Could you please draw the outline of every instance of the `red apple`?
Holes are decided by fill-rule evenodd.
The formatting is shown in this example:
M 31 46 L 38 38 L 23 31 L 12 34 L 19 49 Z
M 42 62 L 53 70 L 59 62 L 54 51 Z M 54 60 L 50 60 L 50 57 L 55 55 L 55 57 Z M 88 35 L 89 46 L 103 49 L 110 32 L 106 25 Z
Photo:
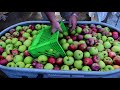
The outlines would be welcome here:
M 87 44 L 91 46 L 94 45 L 94 38 L 88 38 L 86 41 Z
M 4 48 L 2 47 L 0 47 L 0 53 L 1 55 L 4 51 Z
M 17 30 L 14 29 L 12 29 L 8 32 L 10 32 L 10 34 L 12 34 Z
M 84 65 L 88 65 L 89 66 L 93 64 L 93 62 L 91 58 L 84 58 L 83 61 Z
M 18 40 L 23 42 L 27 39 L 24 37 L 20 36 L 19 35 Z
M 32 62 L 32 66 L 34 67 L 38 64 L 36 63 L 40 63 L 36 60 L 34 60 Z
M 91 28 L 96 28 L 96 25 L 95 24 L 91 24 L 90 27 Z
M 104 31 L 104 28 L 98 28 L 98 30 L 97 31 L 101 33 Z
M 93 33 L 94 32 L 97 32 L 97 29 L 96 28 L 92 28 Z
M 116 53 L 112 51 L 110 51 L 109 53 L 108 51 L 108 56 L 112 58 L 114 58 L 116 55 Z
M 1 61 L 0 59 L 0 64 L 3 65 L 7 65 L 8 61 L 6 59 L 2 59 Z
M 28 50 L 24 51 L 24 55 L 23 53 L 24 57 L 30 56 L 30 52 L 29 54 Z
M 83 40 L 83 35 L 78 35 L 77 38 L 79 40 Z
M 4 59 L 4 58 L 1 54 L 0 56 L 0 60 Z
M 34 25 L 29 25 L 29 29 L 34 30 L 35 29 Z
M 84 35 L 85 34 L 89 34 L 89 29 L 85 28 L 83 30 Z
M 10 51 L 13 56 L 14 54 L 14 56 L 19 54 L 19 52 L 16 48 L 15 50 L 12 50 Z
M 119 57 L 118 55 L 114 57 L 113 60 L 114 64 L 116 65 L 120 65 L 120 55 Z
M 43 69 L 44 65 L 43 67 L 43 64 L 39 63 L 36 63 L 35 68 L 39 69 Z
M 100 65 L 98 63 L 94 63 L 91 65 L 91 69 L 94 71 L 99 71 L 100 69 Z
M 77 36 L 71 35 L 72 40 L 75 41 L 77 40 Z
M 56 61 L 57 60 L 53 57 L 49 57 L 48 60 L 49 63 L 54 64 Z
M 54 65 L 56 66 L 52 69 L 55 70 L 60 70 L 60 67 L 58 65 Z
M 86 50 L 89 51 L 89 49 L 92 47 L 88 46 L 87 46 Z
M 115 40 L 118 39 L 119 35 L 118 36 L 118 32 L 114 31 L 113 33 L 112 31 L 112 36 Z
M 85 25 L 81 25 L 79 26 L 83 29 L 87 27 Z
M 63 61 L 63 58 L 57 58 L 56 61 L 57 66 L 58 65 L 62 65 Z
M 72 45 L 69 45 L 68 49 L 72 51 L 75 51 L 77 49 L 75 45 L 74 44 L 70 44 Z
M 83 43 L 78 45 L 78 49 L 82 51 L 85 51 L 87 47 L 86 43 Z
M 100 57 L 98 55 L 94 55 L 92 58 L 93 62 L 98 63 L 100 61 Z
M 66 36 L 66 38 L 67 40 L 71 38 L 70 36 Z
M 20 32 L 20 36 L 22 36 L 25 31 L 23 30 L 21 31 Z

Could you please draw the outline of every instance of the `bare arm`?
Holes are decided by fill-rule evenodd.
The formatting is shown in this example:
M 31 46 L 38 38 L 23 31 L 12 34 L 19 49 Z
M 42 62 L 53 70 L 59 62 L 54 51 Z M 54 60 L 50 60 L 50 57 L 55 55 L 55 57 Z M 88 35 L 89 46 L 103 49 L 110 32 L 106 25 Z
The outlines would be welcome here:
M 46 15 L 50 21 L 51 22 L 56 22 L 56 19 L 55 12 L 45 12 Z

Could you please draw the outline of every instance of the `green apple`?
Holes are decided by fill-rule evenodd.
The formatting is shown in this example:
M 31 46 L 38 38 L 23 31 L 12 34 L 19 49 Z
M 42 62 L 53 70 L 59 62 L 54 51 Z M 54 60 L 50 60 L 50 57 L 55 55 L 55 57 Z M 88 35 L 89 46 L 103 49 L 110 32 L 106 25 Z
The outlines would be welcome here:
M 105 71 L 104 68 L 100 68 L 102 69 L 98 70 L 104 72 Z
M 108 37 L 107 40 L 109 42 L 112 44 L 114 41 L 115 40 L 111 37 Z
M 64 36 L 68 36 L 68 32 L 64 31 L 63 34 Z
M 72 65 L 74 62 L 74 58 L 69 56 L 65 56 L 63 60 L 64 64 L 70 66 L 68 65 Z
M 106 36 L 102 36 L 102 38 L 101 38 L 104 43 L 107 39 L 107 37 Z
M 31 33 L 33 31 L 31 29 L 27 29 L 26 31 L 27 33 Z
M 29 47 L 31 45 L 32 41 L 28 39 L 26 40 L 25 40 L 23 44 L 27 47 Z
M 97 39 L 101 39 L 102 35 L 101 33 L 97 33 Z
M 28 56 L 24 58 L 24 63 L 27 64 L 31 64 L 33 60 L 34 59 L 30 56 Z
M 2 55 L 5 59 L 6 58 L 8 54 L 6 53 L 8 52 L 3 52 Z
M 25 68 L 33 68 L 32 64 L 27 64 L 26 63 Z
M 66 39 L 61 39 L 60 42 L 61 45 L 67 42 Z
M 16 64 L 18 62 L 22 62 L 23 60 L 23 56 L 19 55 L 16 55 L 13 59 L 13 60 Z
M 38 62 L 43 63 L 47 62 L 48 58 L 48 57 L 44 55 L 40 55 L 37 60 Z
M 82 71 L 91 71 L 91 68 L 88 66 L 83 66 L 82 69 Z
M 75 35 L 76 31 L 74 29 L 73 31 L 72 29 L 71 34 Z
M 12 54 L 11 53 L 10 51 L 13 49 L 10 48 L 8 49 L 7 49 L 4 51 L 8 54 Z
M 98 28 L 102 28 L 102 26 L 100 25 L 95 26 Z
M 77 25 L 76 31 L 79 35 L 82 31 L 82 28 L 78 26 Z
M 61 70 L 69 70 L 69 66 L 67 65 L 63 65 L 62 67 L 61 65 Z
M 18 38 L 12 38 L 12 44 L 16 44 L 18 40 Z
M 22 26 L 17 26 L 16 29 L 16 31 L 21 31 L 22 30 Z
M 110 28 L 109 27 L 105 27 L 103 28 L 107 31 L 110 31 Z
M 91 37 L 95 40 L 97 40 L 97 38 L 95 37 Z
M 30 37 L 30 34 L 26 32 L 25 33 L 24 32 L 22 36 L 26 38 Z
M 1 47 L 5 48 L 6 47 L 6 43 L 2 41 L 1 40 L 0 45 Z
M 42 26 L 40 24 L 36 24 L 35 27 L 36 30 L 38 30 L 42 29 Z
M 105 66 L 104 70 L 106 71 L 113 70 L 115 69 L 110 65 L 106 65 L 108 66 Z
M 99 52 L 100 50 L 100 52 L 104 50 L 104 48 L 103 44 L 99 43 L 98 44 L 97 42 L 96 47 L 98 50 Z
M 73 68 L 70 70 L 74 71 L 78 71 L 78 69 L 77 68 Z
M 112 51 L 116 53 L 120 53 L 120 47 L 118 46 L 113 46 L 111 49 Z
M 59 33 L 59 38 L 63 38 L 63 34 L 61 33 Z
M 89 50 L 89 51 L 91 55 L 95 55 L 98 54 L 98 49 L 95 47 L 91 47 Z
M 102 61 L 104 58 L 104 53 L 102 52 L 98 52 L 98 55 Z
M 32 41 L 33 39 L 33 37 L 30 37 L 27 39 Z
M 13 46 L 18 47 L 22 45 L 22 42 L 21 41 L 17 41 L 15 45 Z
M 11 49 L 12 50 L 14 46 L 12 45 L 14 44 L 9 44 L 7 45 L 6 46 L 6 50 L 9 49 Z
M 25 67 L 25 63 L 23 62 L 17 62 L 15 65 L 15 67 L 24 68 Z
M 20 45 L 22 46 L 19 46 L 18 50 L 21 52 L 23 52 L 28 48 L 24 45 Z
M 90 53 L 86 51 L 84 53 L 84 58 L 87 57 L 85 58 L 90 57 Z
M 3 37 L 2 35 L 1 40 L 5 41 L 7 39 L 4 35 Z
M 73 52 L 69 50 L 66 52 L 66 55 L 72 57 L 73 56 Z
M 14 62 L 10 62 L 5 66 L 10 67 L 15 67 L 15 63 Z
M 32 36 L 39 34 L 38 33 L 38 31 L 37 30 L 33 30 L 31 34 L 32 34 Z
M 73 40 L 72 39 L 68 39 L 68 41 L 66 41 L 70 44 L 73 44 Z
M 24 53 L 20 53 L 21 56 L 24 56 Z
M 76 60 L 74 63 L 74 67 L 78 69 L 82 69 L 83 65 L 81 64 L 83 64 L 82 60 Z
M 48 70 L 52 70 L 54 67 L 51 63 L 47 63 L 44 67 L 44 69 Z
M 21 27 L 24 29 L 22 30 L 25 30 L 30 29 L 28 28 L 30 27 L 26 26 Z
M 83 40 L 81 40 L 80 39 L 79 44 L 87 43 Z
M 64 50 L 68 50 L 69 44 L 70 43 L 64 43 L 62 46 Z
M 108 52 L 106 51 L 102 51 L 102 52 L 104 56 L 104 57 L 108 57 Z
M 7 44 L 11 44 L 12 42 L 12 40 L 10 39 L 8 39 L 4 42 Z
M 113 44 L 113 46 L 119 46 L 120 48 L 120 42 L 118 41 L 114 41 Z
M 101 60 L 97 63 L 99 64 L 101 69 L 102 69 L 106 66 L 104 62 Z
M 104 46 L 107 50 L 108 49 L 112 46 L 110 42 L 106 41 L 105 43 L 104 41 Z
M 84 37 L 86 39 L 91 38 L 93 36 L 90 34 L 85 34 Z
M 81 60 L 83 57 L 83 52 L 80 50 L 76 50 L 74 53 L 74 58 L 77 60 Z
M 76 33 L 75 36 L 78 36 L 80 34 Z

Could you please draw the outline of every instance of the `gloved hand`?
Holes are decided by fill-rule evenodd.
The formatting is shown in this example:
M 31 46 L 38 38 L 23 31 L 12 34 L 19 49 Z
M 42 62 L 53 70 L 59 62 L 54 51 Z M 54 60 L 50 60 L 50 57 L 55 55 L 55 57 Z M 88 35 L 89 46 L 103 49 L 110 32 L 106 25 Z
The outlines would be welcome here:
M 69 19 L 69 24 L 70 30 L 74 30 L 76 28 L 77 22 L 77 17 L 75 15 L 71 15 Z
M 52 24 L 52 33 L 56 32 L 58 29 L 61 33 L 62 31 L 62 30 L 60 26 L 59 22 L 55 21 L 50 23 Z

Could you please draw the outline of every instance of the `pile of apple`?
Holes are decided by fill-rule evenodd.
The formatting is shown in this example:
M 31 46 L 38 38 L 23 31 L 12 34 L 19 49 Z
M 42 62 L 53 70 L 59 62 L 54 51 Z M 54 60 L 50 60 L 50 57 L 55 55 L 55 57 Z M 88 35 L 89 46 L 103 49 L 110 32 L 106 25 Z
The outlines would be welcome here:
M 108 27 L 99 25 L 92 24 L 88 25 L 77 25 L 76 29 L 72 31 L 68 30 L 68 32 L 63 32 L 59 34 L 59 42 L 66 53 L 66 57 L 60 57 L 56 58 L 52 56 L 49 57 L 45 55 L 41 55 L 37 58 L 33 58 L 31 54 L 27 51 L 32 42 L 36 36 L 41 30 L 43 28 L 47 26 L 48 25 L 36 24 L 34 25 L 22 26 L 18 26 L 10 30 L 2 36 L 0 38 L 0 64 L 8 67 L 23 68 L 33 68 L 51 70 L 73 70 L 80 71 L 78 70 L 85 71 L 105 71 L 112 70 L 120 68 L 120 41 L 120 37 L 119 33 L 114 30 L 112 30 Z

